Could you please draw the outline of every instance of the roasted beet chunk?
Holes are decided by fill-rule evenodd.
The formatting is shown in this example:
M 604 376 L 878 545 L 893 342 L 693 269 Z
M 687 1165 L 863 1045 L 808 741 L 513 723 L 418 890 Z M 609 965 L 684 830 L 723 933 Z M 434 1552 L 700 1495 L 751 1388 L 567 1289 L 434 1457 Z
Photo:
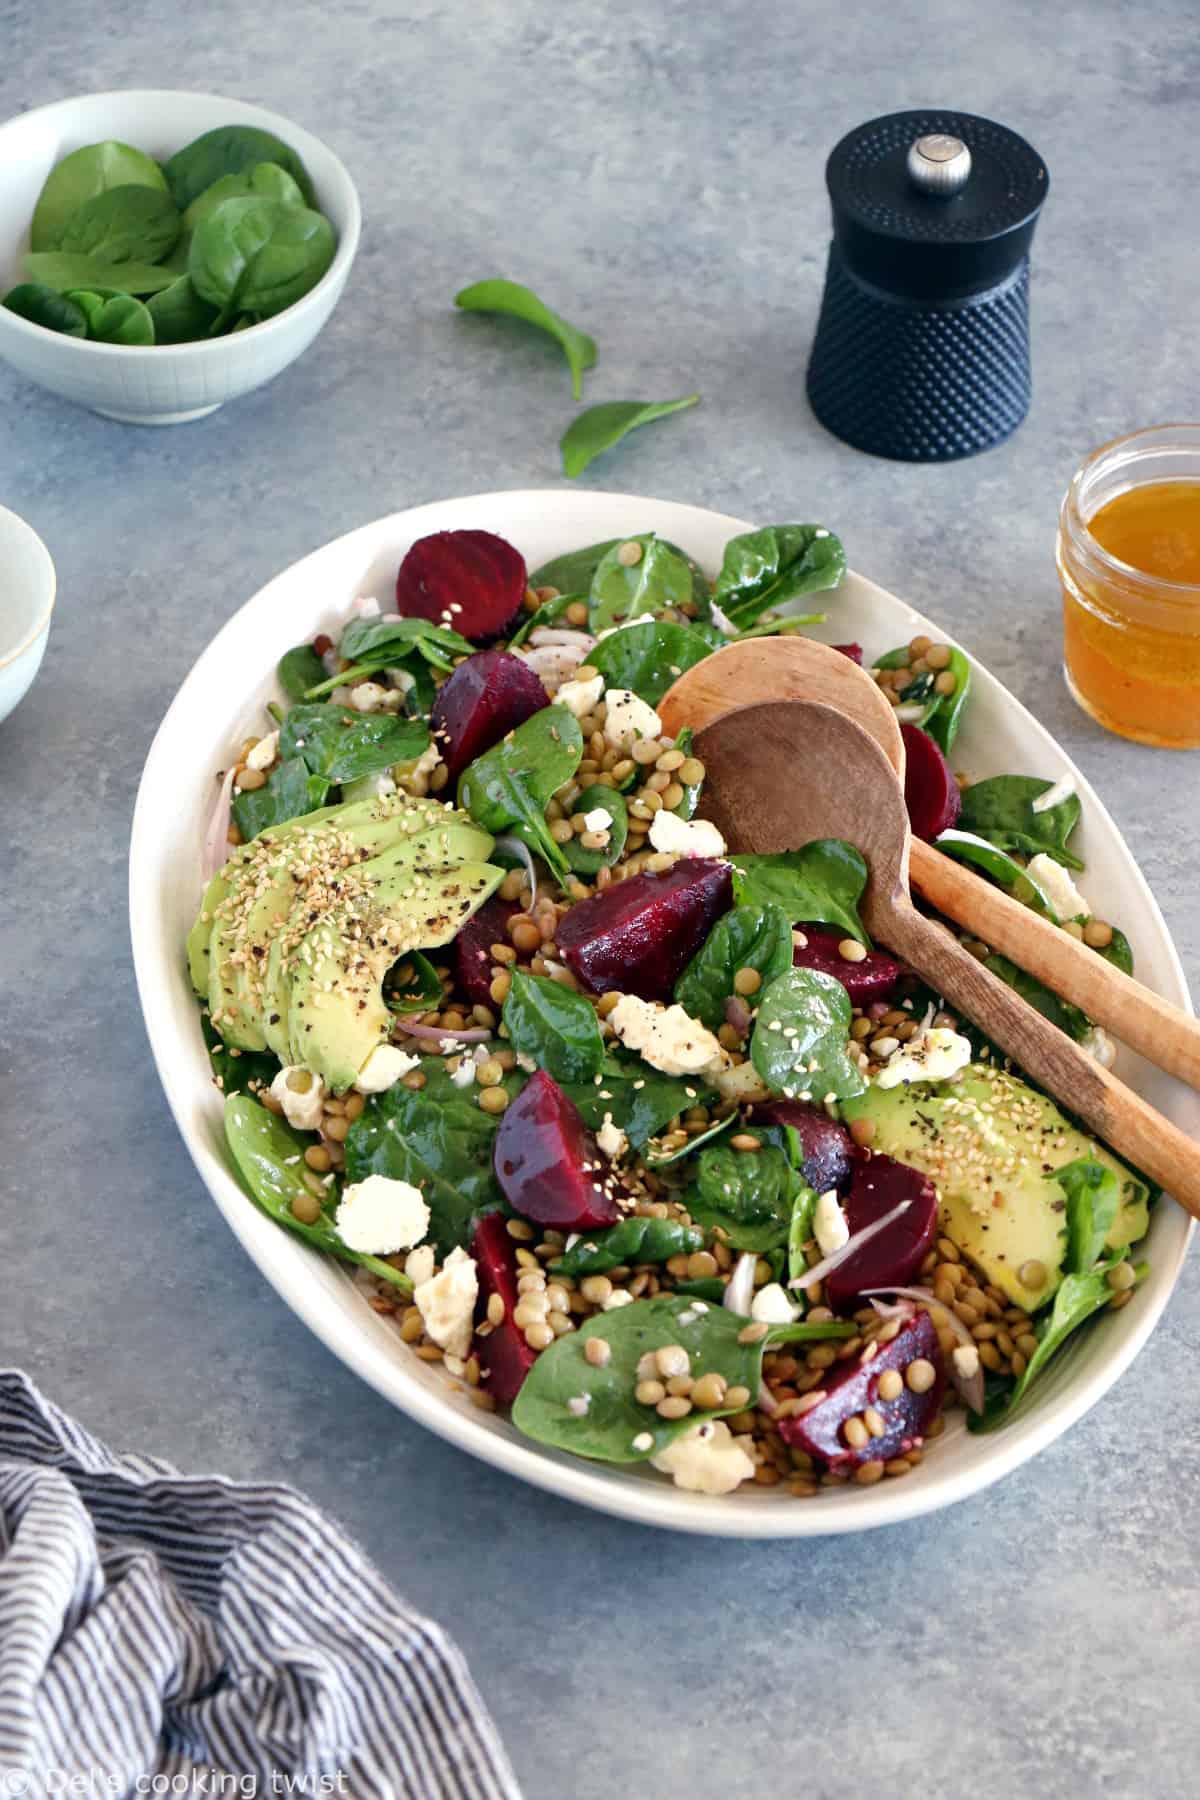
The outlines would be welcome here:
M 884 1154 L 860 1154 L 855 1156 L 849 1192 L 843 1206 L 852 1236 L 906 1200 L 909 1208 L 827 1276 L 825 1283 L 826 1299 L 831 1306 L 844 1307 L 865 1290 L 911 1285 L 934 1240 L 937 1222 L 937 1193 L 927 1176 Z
M 848 1472 L 868 1462 L 887 1461 L 920 1446 L 939 1409 L 946 1378 L 936 1330 L 927 1312 L 918 1310 L 889 1343 L 880 1343 L 865 1365 L 857 1355 L 845 1363 L 835 1363 L 823 1379 L 824 1398 L 803 1415 L 793 1415 L 778 1422 L 779 1435 L 788 1446 L 805 1451 L 823 1467 Z M 861 1446 L 847 1441 L 844 1426 L 870 1406 L 884 1421 L 883 1436 L 854 1432 L 867 1438 Z M 889 1399 L 880 1394 L 880 1379 L 888 1369 L 899 1374 L 903 1383 L 898 1395 Z
M 505 1218 L 495 1211 L 478 1220 L 471 1244 L 471 1255 L 476 1259 L 479 1288 L 477 1323 L 481 1326 L 488 1318 L 488 1302 L 492 1294 L 498 1294 L 504 1305 L 504 1319 L 484 1337 L 476 1336 L 473 1350 L 479 1361 L 481 1384 L 503 1404 L 511 1404 L 537 1355 L 526 1342 L 523 1331 L 513 1323 L 513 1314 L 518 1303 L 515 1245 L 507 1232 Z
M 861 667 L 863 663 L 863 652 L 860 644 L 852 643 L 834 645 L 833 647 Z
M 585 1127 L 580 1113 L 554 1080 L 542 1070 L 535 1073 L 502 1116 L 494 1146 L 494 1169 L 502 1190 L 513 1209 L 522 1217 L 559 1230 L 583 1232 L 613 1223 L 620 1217 L 615 1195 L 616 1184 L 592 1134 Z
M 838 946 L 845 938 L 845 934 L 827 926 L 805 924 L 797 928 L 808 941 L 803 947 L 797 943 L 792 954 L 795 965 L 819 970 L 833 976 L 843 984 L 855 1005 L 864 1006 L 873 1001 L 887 999 L 904 973 L 904 965 L 882 951 L 873 948 L 862 961 L 849 961 L 841 955 Z
M 780 1100 L 757 1105 L 753 1109 L 753 1121 L 782 1127 L 790 1126 L 797 1132 L 803 1149 L 804 1158 L 802 1170 L 805 1181 L 819 1194 L 834 1189 L 844 1191 L 850 1182 L 853 1159 L 852 1142 L 845 1128 L 823 1112 L 792 1101 Z
M 492 964 L 496 962 L 490 951 L 493 944 L 508 944 L 508 922 L 517 910 L 516 903 L 492 896 L 459 931 L 454 941 L 453 951 L 457 984 L 475 1005 L 491 1005 Z
M 940 748 L 929 734 L 916 725 L 903 723 L 901 730 L 906 752 L 905 798 L 913 834 L 927 841 L 933 841 L 941 832 L 954 826 L 959 816 L 961 800 L 957 783 Z
M 524 661 L 498 648 L 473 654 L 457 666 L 436 695 L 431 721 L 434 740 L 453 780 L 475 759 L 534 713 L 549 704 L 548 695 L 536 673 Z
M 573 906 L 558 925 L 557 943 L 561 957 L 581 985 L 594 995 L 616 990 L 648 1000 L 668 1000 L 681 973 L 706 938 L 714 923 L 732 905 L 732 878 L 728 863 L 699 857 L 683 858 L 663 874 L 638 874 Z
M 433 534 L 415 542 L 400 565 L 396 585 L 396 609 L 403 615 L 423 618 L 454 630 L 474 642 L 486 643 L 504 634 L 519 615 L 526 587 L 526 566 L 520 554 L 502 538 L 483 530 L 457 530 Z

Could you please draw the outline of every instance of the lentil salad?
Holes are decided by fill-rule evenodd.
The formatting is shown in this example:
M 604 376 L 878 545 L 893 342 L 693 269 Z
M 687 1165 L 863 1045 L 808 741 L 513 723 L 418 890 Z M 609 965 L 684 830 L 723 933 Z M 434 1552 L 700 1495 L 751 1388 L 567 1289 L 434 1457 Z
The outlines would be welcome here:
M 288 652 L 280 676 L 290 707 L 227 770 L 212 836 L 229 855 L 212 880 L 191 947 L 234 1155 L 258 1203 L 326 1251 L 357 1263 L 370 1299 L 421 1357 L 537 1440 L 609 1461 L 651 1460 L 679 1484 L 722 1493 L 746 1480 L 806 1493 L 906 1474 L 957 1410 L 983 1429 L 1005 1418 L 1069 1330 L 1102 1305 L 1125 1305 L 1139 1273 L 1124 1252 L 1145 1230 L 1148 1187 L 1082 1134 L 865 935 L 854 906 L 867 872 L 849 844 L 806 845 L 782 858 L 731 858 L 696 812 L 704 777 L 685 734 L 664 742 L 653 706 L 680 670 L 734 636 L 802 627 L 776 608 L 841 578 L 841 545 L 819 526 L 776 526 L 733 540 L 715 584 L 652 536 L 587 548 L 528 576 L 515 550 L 487 533 L 443 533 L 416 546 L 400 569 L 395 615 L 358 604 L 339 636 Z M 1114 958 L 1129 956 L 1121 933 L 1094 920 L 1070 878 L 1079 800 L 1049 783 L 1003 776 L 963 786 L 956 817 L 937 821 L 985 871 Z M 921 639 L 879 658 L 877 677 L 909 732 L 921 732 L 946 763 L 971 678 L 961 651 Z M 258 1034 L 236 985 L 237 960 L 268 963 L 265 990 L 288 1003 Z M 338 913 L 352 956 L 321 950 L 315 982 L 299 898 L 310 912 Z M 1102 1057 L 1110 1049 L 1088 1022 L 1014 970 L 1007 977 Z M 301 1024 L 345 992 L 370 1034 L 318 1028 L 315 1054 Z M 1005 1119 L 1012 1135 L 980 1169 L 971 1141 L 983 1119 Z M 256 918 L 246 894 L 276 905 L 284 863 L 283 929 Z M 1017 1225 L 994 1241 L 993 1179 Z

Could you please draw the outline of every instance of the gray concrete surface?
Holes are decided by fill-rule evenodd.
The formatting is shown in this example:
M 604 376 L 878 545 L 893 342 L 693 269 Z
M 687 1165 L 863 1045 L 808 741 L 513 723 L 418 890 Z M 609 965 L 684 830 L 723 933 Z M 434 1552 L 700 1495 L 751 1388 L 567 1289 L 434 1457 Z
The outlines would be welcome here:
M 493 1474 L 386 1408 L 288 1314 L 220 1222 L 177 1139 L 147 1050 L 129 966 L 124 865 L 133 793 L 151 735 L 179 682 L 219 624 L 271 574 L 331 536 L 399 506 L 463 492 L 558 482 L 555 443 L 572 409 L 556 351 L 515 331 L 454 317 L 448 302 L 462 282 L 500 271 L 529 279 L 602 341 L 590 398 L 703 392 L 703 407 L 639 437 L 585 479 L 761 517 L 820 516 L 841 530 L 856 566 L 943 616 L 1048 724 L 1093 777 L 1143 863 L 1193 976 L 1200 973 L 1195 763 L 1109 740 L 1075 711 L 1061 685 L 1053 549 L 1057 500 L 1081 452 L 1124 428 L 1195 413 L 1195 301 L 1200 268 L 1187 163 L 1196 139 L 1200 50 L 1187 0 L 1060 7 L 903 0 L 859 6 L 480 0 L 167 9 L 136 0 L 118 16 L 71 1 L 0 0 L 0 115 L 107 86 L 184 85 L 262 101 L 329 137 L 360 183 L 367 228 L 347 297 L 317 346 L 273 384 L 202 423 L 163 432 L 122 427 L 74 410 L 0 369 L 0 498 L 42 531 L 58 563 L 62 595 L 43 676 L 1 733 L 0 1090 L 5 1252 L 0 1351 L 110 1440 L 233 1473 L 296 1480 L 347 1524 L 407 1594 L 452 1627 L 467 1651 L 530 1796 L 843 1795 L 869 1786 L 906 1796 L 1180 1797 L 1194 1792 L 1200 1737 L 1192 1677 L 1200 1603 L 1192 1498 L 1200 1453 L 1193 1408 L 1200 1280 L 1194 1260 L 1156 1338 L 1120 1385 L 1067 1439 L 1001 1486 L 945 1515 L 875 1536 L 792 1547 L 678 1540 L 592 1516 Z M 1048 160 L 1053 186 L 1035 249 L 1033 414 L 1014 440 L 985 458 L 944 468 L 890 467 L 833 443 L 808 416 L 801 388 L 828 236 L 822 161 L 840 133 L 874 113 L 932 102 L 985 112 L 1028 134 Z

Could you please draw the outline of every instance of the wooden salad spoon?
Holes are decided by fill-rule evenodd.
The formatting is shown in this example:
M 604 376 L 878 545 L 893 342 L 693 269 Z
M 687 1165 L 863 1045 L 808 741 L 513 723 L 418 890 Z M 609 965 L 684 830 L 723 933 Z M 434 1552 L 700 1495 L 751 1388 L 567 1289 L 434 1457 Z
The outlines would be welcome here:
M 1200 1089 L 1200 1022 L 1133 979 L 1073 936 L 922 840 L 913 838 L 910 853 L 910 882 L 937 910 L 967 928 L 1164 1071 Z M 842 653 L 808 638 L 789 636 L 747 640 L 727 647 L 690 668 L 672 686 L 657 707 L 666 734 L 674 736 L 687 723 L 697 732 L 738 707 L 776 700 L 810 700 L 835 708 L 875 737 L 902 783 L 905 765 L 904 745 L 895 712 L 868 673 Z
M 870 874 L 859 910 L 871 935 L 911 966 L 935 992 L 978 1026 L 1031 1077 L 1125 1159 L 1172 1193 L 1193 1216 L 1200 1217 L 1200 1147 L 974 959 L 944 926 L 918 912 L 911 899 L 908 880 L 911 831 L 898 772 L 873 738 L 838 709 L 814 702 L 786 700 L 746 706 L 725 714 L 696 734 L 695 751 L 707 768 L 700 812 L 720 829 L 732 852 L 775 853 L 830 836 L 851 841 L 865 857 Z

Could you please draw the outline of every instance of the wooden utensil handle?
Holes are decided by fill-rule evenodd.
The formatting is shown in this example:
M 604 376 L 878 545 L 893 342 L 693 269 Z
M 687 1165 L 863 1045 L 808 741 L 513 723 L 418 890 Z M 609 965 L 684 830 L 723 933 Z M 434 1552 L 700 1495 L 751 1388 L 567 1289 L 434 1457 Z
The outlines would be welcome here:
M 1143 986 L 1078 940 L 928 844 L 913 839 L 910 856 L 910 879 L 926 900 L 950 918 L 976 932 L 984 940 L 1156 1065 L 1196 1088 L 1200 1088 L 1200 1022 Z
M 985 1021 L 988 1034 L 1018 1065 L 1134 1167 L 1168 1190 L 1191 1215 L 1200 1218 L 1200 1147 L 1053 1026 L 967 952 L 944 926 L 928 919 L 904 903 L 891 909 L 886 923 L 886 946 L 910 964 L 934 990 L 967 1017 Z

